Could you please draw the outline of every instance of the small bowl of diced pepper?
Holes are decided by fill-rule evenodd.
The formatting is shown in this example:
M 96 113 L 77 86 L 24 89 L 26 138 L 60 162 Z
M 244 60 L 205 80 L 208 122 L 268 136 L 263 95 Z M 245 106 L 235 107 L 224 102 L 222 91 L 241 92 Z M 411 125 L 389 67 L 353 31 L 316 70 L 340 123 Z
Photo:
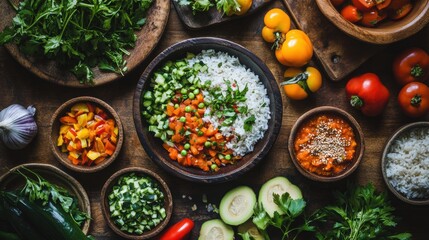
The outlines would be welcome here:
M 147 169 L 136 167 L 129 167 L 121 170 L 112 175 L 106 182 L 101 190 L 102 208 L 103 214 L 109 226 L 115 233 L 124 238 L 129 239 L 152 239 L 156 236 L 167 226 L 172 214 L 173 203 L 171 193 L 167 185 L 160 176 Z
M 83 96 L 71 99 L 60 106 L 52 116 L 50 125 L 51 129 L 51 148 L 55 156 L 63 165 L 70 169 L 80 172 L 95 172 L 105 168 L 115 160 L 119 153 L 123 142 L 123 131 L 121 121 L 118 115 L 112 107 L 103 101 L 93 97 Z

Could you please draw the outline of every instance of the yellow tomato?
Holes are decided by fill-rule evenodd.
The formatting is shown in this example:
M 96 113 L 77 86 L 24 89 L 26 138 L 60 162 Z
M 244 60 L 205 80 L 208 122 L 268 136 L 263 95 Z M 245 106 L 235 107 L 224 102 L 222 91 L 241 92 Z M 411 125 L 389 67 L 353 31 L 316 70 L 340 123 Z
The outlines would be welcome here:
M 285 35 L 290 29 L 290 17 L 282 10 L 278 8 L 273 8 L 266 13 L 264 17 L 264 23 L 265 25 L 263 29 L 261 34 L 264 40 L 268 42 L 273 43 L 276 48 L 280 46 L 284 39 Z
M 248 12 L 248 11 L 252 5 L 253 1 L 254 0 L 237 0 L 237 1 L 240 6 L 240 10 L 235 13 L 237 15 L 243 15 Z
M 281 64 L 292 67 L 299 67 L 303 66 L 308 63 L 311 59 L 313 55 L 313 47 L 311 41 L 305 33 L 301 30 L 293 29 L 286 34 L 286 38 L 282 45 L 281 50 L 281 54 L 284 60 Z
M 284 74 L 285 81 L 281 83 L 287 97 L 294 100 L 302 100 L 306 98 L 311 94 L 315 92 L 321 88 L 322 84 L 322 77 L 320 73 L 316 68 L 312 67 L 307 67 L 305 71 L 304 71 L 299 68 L 293 68 L 287 68 Z

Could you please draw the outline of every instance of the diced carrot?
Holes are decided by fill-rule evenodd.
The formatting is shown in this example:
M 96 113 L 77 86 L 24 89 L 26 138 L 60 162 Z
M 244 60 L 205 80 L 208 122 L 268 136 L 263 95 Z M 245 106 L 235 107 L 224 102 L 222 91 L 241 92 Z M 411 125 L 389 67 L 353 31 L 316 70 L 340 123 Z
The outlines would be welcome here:
M 175 109 L 173 105 L 168 104 L 166 108 L 167 117 L 168 116 L 172 116 Z
M 210 156 L 213 157 L 217 156 L 216 155 L 216 151 L 215 151 L 211 149 L 208 150 Z
M 191 104 L 191 99 L 187 98 L 189 99 L 187 99 L 182 103 L 187 106 Z
M 196 144 L 203 144 L 207 141 L 207 137 L 203 136 L 199 137 L 198 137 L 196 141 Z
M 174 134 L 171 139 L 172 141 L 176 143 L 180 143 L 182 139 L 182 136 L 179 134 Z
M 79 160 L 78 159 L 73 157 L 74 156 L 68 155 L 68 159 L 72 162 L 73 165 L 78 165 L 79 164 Z
M 169 157 L 173 160 L 177 160 L 178 158 L 178 153 L 177 149 L 173 148 L 171 148 L 167 151 L 169 151 Z
M 194 155 L 198 155 L 199 153 L 198 149 L 194 146 L 191 146 L 190 149 L 192 154 Z

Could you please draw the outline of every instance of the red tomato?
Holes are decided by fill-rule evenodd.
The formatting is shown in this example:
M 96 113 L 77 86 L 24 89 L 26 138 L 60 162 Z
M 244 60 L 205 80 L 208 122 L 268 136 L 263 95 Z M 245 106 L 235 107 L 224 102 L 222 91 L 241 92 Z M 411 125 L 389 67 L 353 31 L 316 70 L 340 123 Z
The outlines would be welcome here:
M 392 0 L 386 0 L 376 5 L 377 9 L 380 10 L 387 8 L 391 3 Z
M 372 8 L 376 4 L 372 1 L 374 0 L 351 0 L 352 4 L 358 8 L 359 10 L 363 11 L 367 11 Z
M 362 19 L 362 15 L 361 13 L 355 6 L 351 5 L 346 5 L 341 11 L 341 15 L 347 20 L 353 23 L 357 22 Z
M 194 226 L 194 222 L 190 219 L 189 218 L 185 218 L 183 219 L 172 226 L 160 237 L 160 240 L 181 240 L 183 239 L 190 233 Z
M 406 115 L 412 117 L 421 117 L 429 112 L 429 87 L 422 83 L 418 82 L 411 82 L 404 86 L 399 93 L 398 98 L 398 102 L 400 106 Z
M 368 11 L 364 12 L 363 13 L 362 19 L 360 22 L 361 25 L 368 27 L 375 27 L 378 23 L 386 18 L 386 14 L 380 14 L 380 12 L 375 8 L 372 9 Z
M 338 7 L 343 4 L 345 0 L 330 0 L 333 6 Z
M 393 9 L 393 10 L 389 12 L 389 15 L 390 19 L 397 20 L 402 18 L 406 16 L 412 10 L 413 6 L 411 3 L 409 3 L 404 5 L 398 9 Z
M 417 81 L 421 81 L 423 82 L 429 79 L 429 56 L 427 52 L 422 49 L 418 48 L 410 48 L 403 51 L 396 56 L 393 62 L 393 73 L 396 80 L 400 85 L 404 85 L 410 82 Z

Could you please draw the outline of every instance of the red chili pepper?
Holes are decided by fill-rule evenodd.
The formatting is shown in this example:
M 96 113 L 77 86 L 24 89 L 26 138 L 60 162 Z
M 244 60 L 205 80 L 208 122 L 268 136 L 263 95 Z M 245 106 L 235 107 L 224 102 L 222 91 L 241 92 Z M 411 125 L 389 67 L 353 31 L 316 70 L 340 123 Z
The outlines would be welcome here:
M 351 105 L 356 108 L 360 110 L 364 115 L 371 116 L 376 116 L 381 114 L 387 104 L 390 95 L 389 91 L 382 83 L 377 75 L 373 73 L 365 73 L 365 74 L 355 77 L 349 80 L 346 86 L 346 91 L 348 99 Z
M 183 219 L 172 226 L 160 237 L 160 240 L 181 240 L 183 239 L 190 233 L 194 226 L 194 222 L 190 219 L 189 218 L 185 218 Z

